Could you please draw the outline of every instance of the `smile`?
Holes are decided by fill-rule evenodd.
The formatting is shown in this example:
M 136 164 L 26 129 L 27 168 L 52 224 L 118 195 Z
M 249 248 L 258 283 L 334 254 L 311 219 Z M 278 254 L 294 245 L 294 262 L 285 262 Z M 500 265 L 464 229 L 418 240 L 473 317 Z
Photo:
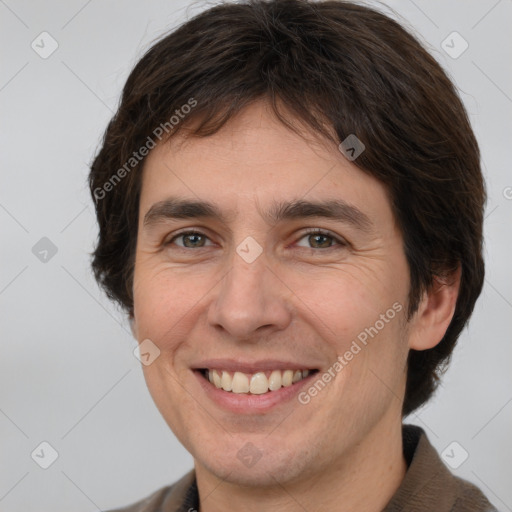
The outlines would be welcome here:
M 288 387 L 304 379 L 317 370 L 311 370 L 307 369 L 303 370 L 292 370 L 288 369 L 284 370 L 275 370 L 250 374 L 238 371 L 233 372 L 217 369 L 203 369 L 202 373 L 205 378 L 218 389 L 237 394 L 248 394 L 259 395 L 271 392 L 275 392 L 283 387 Z

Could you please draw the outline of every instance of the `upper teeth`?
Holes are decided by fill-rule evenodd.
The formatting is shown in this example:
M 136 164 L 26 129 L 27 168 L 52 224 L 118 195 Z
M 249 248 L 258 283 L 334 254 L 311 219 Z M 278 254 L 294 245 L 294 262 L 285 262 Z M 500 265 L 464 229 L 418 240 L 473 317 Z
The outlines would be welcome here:
M 274 370 L 268 375 L 264 372 L 258 372 L 254 374 L 246 374 L 238 371 L 233 374 L 226 371 L 216 370 L 208 370 L 208 380 L 212 383 L 219 389 L 236 393 L 242 393 L 261 394 L 279 389 L 283 386 L 287 387 L 309 375 L 309 370 Z

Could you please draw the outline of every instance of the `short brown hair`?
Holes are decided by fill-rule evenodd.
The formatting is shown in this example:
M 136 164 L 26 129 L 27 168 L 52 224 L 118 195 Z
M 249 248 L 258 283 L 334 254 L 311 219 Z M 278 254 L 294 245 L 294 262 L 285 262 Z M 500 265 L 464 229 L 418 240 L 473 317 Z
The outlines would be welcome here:
M 467 114 L 452 82 L 431 55 L 400 24 L 376 10 L 346 1 L 250 0 L 244 3 L 218 5 L 197 15 L 155 44 L 136 65 L 126 82 L 118 110 L 106 129 L 102 145 L 92 164 L 89 181 L 99 224 L 99 236 L 92 263 L 95 276 L 108 295 L 133 315 L 133 273 L 143 158 L 126 167 L 136 151 L 147 143 L 158 126 L 169 126 L 170 115 L 193 98 L 197 105 L 183 121 L 166 131 L 171 138 L 193 119 L 200 121 L 192 136 L 206 136 L 219 130 L 233 115 L 255 100 L 268 99 L 277 117 L 294 131 L 293 123 L 279 108 L 280 103 L 295 118 L 337 144 L 354 133 L 367 148 L 353 163 L 383 183 L 389 192 L 395 217 L 403 235 L 404 249 L 410 270 L 409 317 L 416 311 L 422 294 L 439 278 L 444 279 L 460 266 L 461 280 L 455 314 L 441 342 L 430 350 L 409 352 L 403 415 L 407 415 L 431 397 L 462 330 L 470 316 L 483 285 L 482 231 L 485 189 L 480 167 L 480 153 Z

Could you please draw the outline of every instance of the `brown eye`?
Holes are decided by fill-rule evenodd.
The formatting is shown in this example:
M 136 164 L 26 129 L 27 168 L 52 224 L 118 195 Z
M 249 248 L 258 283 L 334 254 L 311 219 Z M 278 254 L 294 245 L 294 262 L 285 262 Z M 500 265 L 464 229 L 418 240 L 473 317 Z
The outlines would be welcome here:
M 314 249 L 328 249 L 332 248 L 337 245 L 340 246 L 345 246 L 346 244 L 344 241 L 327 232 L 320 230 L 311 230 L 302 235 L 301 240 L 306 239 L 308 244 L 307 248 Z

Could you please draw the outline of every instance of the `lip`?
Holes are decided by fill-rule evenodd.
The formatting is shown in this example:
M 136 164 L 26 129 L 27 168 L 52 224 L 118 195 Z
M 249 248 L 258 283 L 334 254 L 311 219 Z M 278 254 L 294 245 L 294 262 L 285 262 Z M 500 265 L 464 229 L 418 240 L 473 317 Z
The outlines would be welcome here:
M 239 414 L 259 414 L 269 411 L 287 403 L 296 398 L 300 392 L 312 379 L 316 377 L 317 372 L 312 373 L 305 378 L 287 387 L 282 387 L 278 390 L 274 391 L 270 391 L 264 394 L 239 394 L 225 391 L 217 388 L 204 377 L 200 369 L 193 369 L 193 372 L 207 397 L 218 406 L 225 410 Z M 257 371 L 266 371 L 267 367 L 252 364 L 250 373 Z M 295 366 L 286 368 L 273 365 L 272 369 L 297 369 L 302 368 L 306 370 L 307 366 Z M 245 366 L 237 365 L 238 371 Z M 224 369 L 230 371 L 230 369 L 223 366 Z M 300 406 L 298 399 L 296 406 Z M 254 369 L 258 366 L 258 370 Z
M 275 370 L 311 370 L 319 368 L 319 366 L 311 366 L 311 363 L 301 362 L 294 362 L 281 360 L 269 359 L 262 360 L 255 362 L 250 362 L 241 360 L 227 359 L 220 359 L 214 359 L 204 360 L 192 366 L 192 370 L 211 369 L 217 369 L 232 372 L 238 371 L 243 373 L 252 374 L 259 372 L 263 372 Z

